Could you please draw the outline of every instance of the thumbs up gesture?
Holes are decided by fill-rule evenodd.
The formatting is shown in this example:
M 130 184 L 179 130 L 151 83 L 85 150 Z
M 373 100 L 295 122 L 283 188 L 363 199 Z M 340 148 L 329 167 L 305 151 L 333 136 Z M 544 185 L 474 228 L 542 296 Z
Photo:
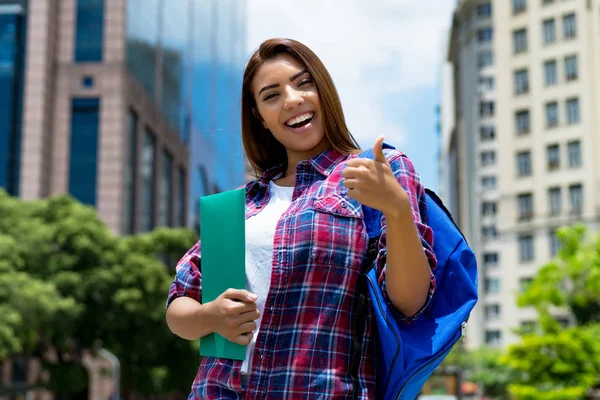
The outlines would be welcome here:
M 381 211 L 386 217 L 395 216 L 401 208 L 398 206 L 404 203 L 408 204 L 409 200 L 408 196 L 396 178 L 388 161 L 383 152 L 383 145 L 384 137 L 380 136 L 375 142 L 373 146 L 374 159 L 359 158 L 355 158 L 348 161 L 342 173 L 344 179 L 343 184 L 348 190 L 348 196 L 367 206 Z

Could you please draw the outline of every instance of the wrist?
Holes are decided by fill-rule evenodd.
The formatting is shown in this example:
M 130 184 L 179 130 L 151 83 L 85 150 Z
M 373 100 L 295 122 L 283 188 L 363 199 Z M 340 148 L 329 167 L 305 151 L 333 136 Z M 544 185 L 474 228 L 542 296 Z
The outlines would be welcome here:
M 393 196 L 394 201 L 393 199 L 392 203 L 387 210 L 382 211 L 386 219 L 387 223 L 400 222 L 413 219 L 412 210 L 409 199 L 405 192 L 397 196 Z

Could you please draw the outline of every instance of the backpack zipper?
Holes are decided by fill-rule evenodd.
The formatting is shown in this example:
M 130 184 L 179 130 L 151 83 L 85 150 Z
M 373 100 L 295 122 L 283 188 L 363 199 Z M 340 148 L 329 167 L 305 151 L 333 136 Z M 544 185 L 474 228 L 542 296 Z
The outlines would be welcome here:
M 464 333 L 466 329 L 466 322 L 462 322 L 460 330 L 460 334 L 444 352 L 421 367 L 416 371 L 411 376 L 402 386 L 396 398 L 396 400 L 400 399 L 403 392 L 406 387 L 410 382 L 413 377 L 417 375 L 426 368 L 441 358 L 444 358 L 452 349 L 458 340 L 462 338 L 464 343 L 463 331 Z

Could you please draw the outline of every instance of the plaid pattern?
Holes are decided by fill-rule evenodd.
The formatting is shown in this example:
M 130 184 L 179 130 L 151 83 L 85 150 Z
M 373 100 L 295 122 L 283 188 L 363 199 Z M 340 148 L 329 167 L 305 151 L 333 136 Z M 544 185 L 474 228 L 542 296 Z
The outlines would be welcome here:
M 351 356 L 352 328 L 354 321 L 354 294 L 361 265 L 366 262 L 368 240 L 360 203 L 348 197 L 342 182 L 341 172 L 347 160 L 357 155 L 345 156 L 332 149 L 299 164 L 293 202 L 278 222 L 274 242 L 274 260 L 271 285 L 256 345 L 251 374 L 247 389 L 242 387 L 240 376 L 241 361 L 203 357 L 189 399 L 351 399 L 353 390 L 349 369 Z M 398 180 L 410 196 L 414 217 L 431 269 L 435 267 L 436 261 L 432 250 L 433 234 L 428 225 L 424 191 L 409 159 L 399 151 L 386 151 L 386 155 Z M 200 301 L 202 284 L 199 243 L 180 260 L 166 305 L 179 296 L 188 296 Z M 363 350 L 359 376 L 360 384 L 359 399 L 376 399 L 374 340 L 372 332 L 372 317 L 369 315 L 365 330 Z M 268 183 L 282 168 L 274 168 L 247 185 L 247 218 L 257 214 L 269 201 Z M 376 263 L 380 274 L 380 284 L 385 285 L 385 225 L 382 217 L 382 231 Z M 421 311 L 411 318 L 401 317 L 409 322 L 420 315 L 434 292 L 435 280 L 432 273 L 429 299 Z

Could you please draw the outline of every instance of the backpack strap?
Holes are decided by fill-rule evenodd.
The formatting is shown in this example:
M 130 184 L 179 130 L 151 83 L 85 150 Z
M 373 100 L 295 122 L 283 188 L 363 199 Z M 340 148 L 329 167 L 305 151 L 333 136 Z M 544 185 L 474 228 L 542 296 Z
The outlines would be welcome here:
M 368 290 L 366 278 L 366 274 L 374 265 L 378 252 L 378 246 L 381 228 L 381 211 L 362 205 L 364 220 L 368 235 L 368 242 L 367 259 L 361 268 L 361 273 L 358 280 L 355 300 L 356 318 L 353 329 L 352 342 L 352 354 L 350 366 L 350 372 L 353 383 L 353 399 L 358 399 L 359 395 L 359 385 L 358 376 L 361 359 L 363 344 L 363 335 L 367 318 L 367 302 Z M 359 155 L 362 158 L 374 159 L 374 154 L 371 147 Z M 383 147 L 393 149 L 393 147 L 384 143 Z

